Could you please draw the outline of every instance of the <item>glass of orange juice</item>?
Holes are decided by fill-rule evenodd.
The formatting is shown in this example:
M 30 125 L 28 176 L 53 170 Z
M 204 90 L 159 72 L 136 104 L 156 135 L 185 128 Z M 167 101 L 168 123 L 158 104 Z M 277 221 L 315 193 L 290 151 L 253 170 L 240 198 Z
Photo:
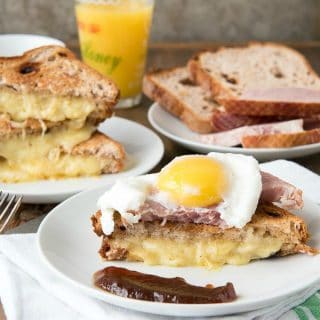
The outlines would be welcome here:
M 105 75 L 113 79 L 120 89 L 121 97 L 118 107 L 128 108 L 138 104 L 141 100 L 142 84 L 142 80 L 145 66 L 148 42 L 152 18 L 154 4 L 154 0 L 76 0 L 76 7 L 75 7 L 79 36 L 82 59 L 86 63 Z

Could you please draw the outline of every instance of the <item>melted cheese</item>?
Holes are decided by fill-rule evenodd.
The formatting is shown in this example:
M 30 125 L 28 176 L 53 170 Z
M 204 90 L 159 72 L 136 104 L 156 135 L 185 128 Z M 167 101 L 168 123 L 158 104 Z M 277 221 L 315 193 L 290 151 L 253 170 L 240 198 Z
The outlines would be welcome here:
M 55 122 L 58 121 L 73 120 L 84 123 L 88 115 L 96 108 L 95 104 L 79 97 L 64 97 L 25 93 L 21 94 L 17 93 L 13 90 L 8 88 L 2 88 L 0 96 L 0 113 L 6 113 L 10 115 L 11 120 L 20 122 L 30 118 L 46 120 Z
M 57 179 L 69 177 L 88 176 L 96 176 L 101 174 L 103 168 L 109 165 L 110 160 L 97 158 L 93 156 L 83 156 L 61 155 L 58 159 L 52 160 L 45 159 L 33 160 L 27 159 L 26 161 L 9 165 L 8 162 L 4 162 L 0 163 L 0 180 L 4 182 L 11 183 L 48 179 Z
M 77 130 L 65 129 L 56 129 L 44 135 L 28 136 L 24 138 L 18 136 L 8 139 L 0 141 L 0 155 L 3 159 L 0 163 L 0 180 L 4 182 L 18 182 L 42 179 L 70 177 L 86 175 L 98 175 L 107 164 L 108 159 L 100 159 L 94 156 L 78 156 L 69 154 L 74 146 L 90 138 L 95 128 L 90 126 L 85 127 Z
M 110 244 L 128 249 L 128 261 L 142 261 L 147 264 L 152 265 L 164 265 L 173 267 L 192 266 L 201 266 L 216 270 L 225 264 L 240 265 L 249 263 L 250 260 L 257 259 L 266 258 L 279 251 L 282 245 L 282 240 L 270 237 L 259 237 L 251 236 L 246 241 L 239 242 L 228 240 L 221 240 L 199 239 L 189 240 L 155 239 L 151 238 L 139 239 L 135 237 L 127 237 L 123 240 L 110 240 Z

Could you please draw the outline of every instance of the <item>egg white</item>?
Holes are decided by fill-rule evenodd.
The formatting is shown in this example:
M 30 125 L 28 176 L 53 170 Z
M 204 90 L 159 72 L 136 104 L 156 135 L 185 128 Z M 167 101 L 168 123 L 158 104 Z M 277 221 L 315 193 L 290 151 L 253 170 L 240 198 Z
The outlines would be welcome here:
M 221 217 L 229 227 L 233 227 L 242 228 L 250 221 L 257 207 L 262 189 L 262 180 L 259 165 L 256 159 L 251 156 L 247 156 L 239 154 L 225 154 L 212 152 L 207 155 L 213 158 L 222 164 L 228 176 L 228 189 L 222 196 L 224 201 L 218 205 L 217 210 L 220 213 Z
M 228 227 L 234 227 L 241 228 L 250 221 L 257 207 L 262 189 L 262 183 L 260 171 L 258 163 L 253 157 L 249 156 L 234 154 L 208 153 L 208 156 L 221 163 L 227 176 L 228 184 L 227 191 L 221 195 L 223 200 L 217 207 L 217 210 Z M 119 180 L 98 200 L 98 206 L 102 213 L 101 222 L 103 232 L 108 236 L 114 231 L 114 224 L 113 215 L 115 211 L 119 212 L 122 217 L 130 224 L 138 223 L 142 215 L 136 214 L 134 215 L 128 211 L 137 211 L 144 203 L 147 199 L 155 201 L 167 208 L 173 210 L 179 207 L 179 205 L 171 201 L 169 194 L 157 189 L 156 185 L 158 174 L 151 174 L 138 177 L 133 177 L 125 179 Z M 173 161 L 177 161 L 182 158 L 189 157 L 196 157 L 192 155 L 175 158 Z M 197 192 L 197 190 L 191 189 L 187 191 L 191 194 Z M 194 208 L 197 212 L 201 212 L 202 207 Z

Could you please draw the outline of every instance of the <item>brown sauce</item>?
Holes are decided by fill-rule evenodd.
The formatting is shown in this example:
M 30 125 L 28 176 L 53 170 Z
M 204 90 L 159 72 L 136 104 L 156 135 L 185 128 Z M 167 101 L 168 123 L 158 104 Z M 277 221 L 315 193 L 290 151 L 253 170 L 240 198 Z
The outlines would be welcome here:
M 119 296 L 129 298 L 151 301 L 170 303 L 178 303 L 196 304 L 219 303 L 231 302 L 236 299 L 236 294 L 232 283 L 228 283 L 224 286 L 214 288 L 210 285 L 205 287 L 194 286 L 187 283 L 184 279 L 179 277 L 173 278 L 165 278 L 157 276 L 129 270 L 124 268 L 112 267 L 108 267 L 99 271 L 94 274 L 94 284 L 98 287 L 106 291 Z

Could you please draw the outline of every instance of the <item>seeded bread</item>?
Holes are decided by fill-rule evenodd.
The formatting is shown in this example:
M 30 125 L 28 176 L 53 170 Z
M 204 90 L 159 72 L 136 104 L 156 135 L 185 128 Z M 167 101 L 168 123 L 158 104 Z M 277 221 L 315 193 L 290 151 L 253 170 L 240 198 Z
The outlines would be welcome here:
M 278 102 L 271 99 L 261 102 L 250 98 L 250 101 L 240 98 L 246 91 L 254 89 L 287 88 L 305 88 L 309 89 L 320 90 L 320 79 L 303 55 L 292 49 L 285 46 L 272 43 L 259 44 L 258 42 L 245 47 L 235 48 L 222 48 L 215 52 L 202 52 L 189 61 L 188 65 L 192 80 L 199 84 L 205 89 L 210 91 L 215 100 L 225 107 L 227 112 L 241 115 L 270 116 L 274 115 L 283 116 L 296 116 L 303 117 L 315 113 L 320 113 L 320 100 L 302 105 L 297 101 L 281 102 L 281 109 Z M 311 106 L 312 112 L 308 112 Z
M 23 56 L 4 58 L 0 58 L 0 93 L 2 88 L 10 88 L 19 93 L 32 93 L 40 95 L 48 95 L 74 97 L 80 97 L 96 104 L 96 110 L 92 112 L 89 116 L 93 122 L 100 122 L 111 116 L 113 107 L 116 103 L 119 97 L 119 91 L 114 83 L 77 59 L 71 51 L 65 48 L 58 46 L 45 46 L 26 52 Z
M 285 210 L 273 205 L 259 205 L 251 221 L 244 228 L 240 229 L 235 228 L 223 229 L 216 226 L 201 224 L 168 222 L 164 225 L 160 222 L 140 222 L 136 224 L 125 226 L 121 223 L 121 219 L 117 218 L 114 232 L 109 236 L 104 235 L 101 226 L 101 212 L 99 211 L 91 218 L 94 230 L 97 235 L 102 237 L 102 244 L 99 252 L 102 257 L 107 260 L 126 260 L 128 252 L 125 248 L 121 247 L 121 239 L 132 237 L 139 239 L 151 238 L 156 239 L 175 239 L 184 241 L 202 239 L 216 239 L 238 241 L 242 242 L 253 232 L 260 237 L 269 236 L 282 240 L 282 244 L 281 248 L 277 254 L 281 256 L 298 253 L 303 253 L 316 254 L 317 250 L 310 248 L 306 243 L 308 239 L 308 233 L 307 228 L 303 220 Z

